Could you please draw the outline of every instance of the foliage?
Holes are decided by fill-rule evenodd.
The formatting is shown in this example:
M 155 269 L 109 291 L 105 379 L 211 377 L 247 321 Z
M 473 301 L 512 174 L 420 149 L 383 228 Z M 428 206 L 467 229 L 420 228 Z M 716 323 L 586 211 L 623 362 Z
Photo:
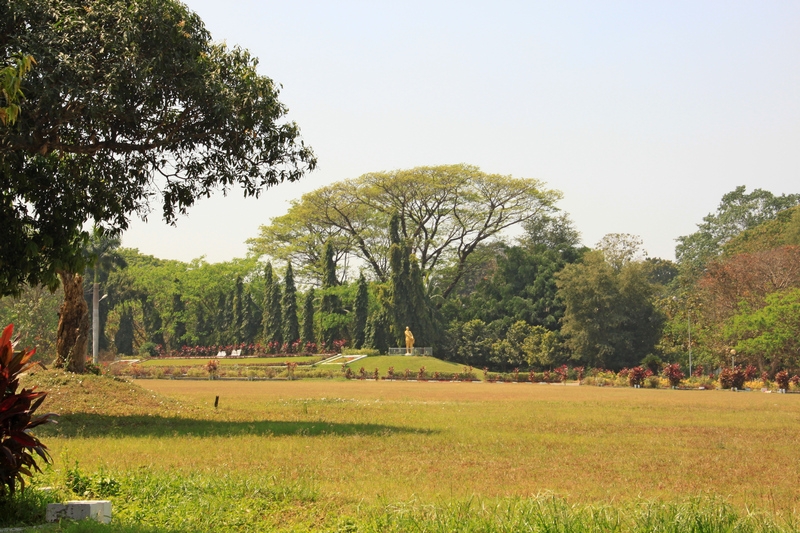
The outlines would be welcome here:
M 25 109 L 14 126 L 1 129 L 0 155 L 4 184 L 1 236 L 6 253 L 0 274 L 0 294 L 17 293 L 23 283 L 56 286 L 58 269 L 82 273 L 86 262 L 78 250 L 88 234 L 83 225 L 90 220 L 113 232 L 127 229 L 131 213 L 147 214 L 151 202 L 159 197 L 165 221 L 172 222 L 198 199 L 220 188 L 241 187 L 246 195 L 259 195 L 266 187 L 298 179 L 317 164 L 312 151 L 302 144 L 296 124 L 285 121 L 286 108 L 278 101 L 278 85 L 257 72 L 257 61 L 243 50 L 213 43 L 200 18 L 178 1 L 67 0 L 60 2 L 33 0 L 7 3 L 0 25 L 0 54 L 4 63 L 21 50 L 36 58 L 37 66 L 24 77 Z
M 721 389 L 729 389 L 733 388 L 738 390 L 743 389 L 746 379 L 746 375 L 744 369 L 739 365 L 737 365 L 733 368 L 729 367 L 725 367 L 720 370 L 719 381 Z
M 642 263 L 630 263 L 621 265 L 619 269 L 605 260 L 602 252 L 592 252 L 585 254 L 581 263 L 567 265 L 556 276 L 560 297 L 565 305 L 562 332 L 574 358 L 589 365 L 616 368 L 634 365 L 646 354 L 652 352 L 660 334 L 662 317 L 652 303 L 653 287 L 648 281 Z
M 680 365 L 674 363 L 665 365 L 662 372 L 664 376 L 669 382 L 671 387 L 678 387 L 685 376 L 681 370 Z
M 304 298 L 303 311 L 303 317 L 301 339 L 304 343 L 316 342 L 316 338 L 314 324 L 314 316 L 315 312 L 314 308 L 315 292 L 313 288 L 310 288 L 307 292 Z
M 286 342 L 294 342 L 300 339 L 297 303 L 297 292 L 295 286 L 291 262 L 287 266 L 284 283 L 284 289 L 282 301 L 283 329 L 283 340 Z
M 134 341 L 134 328 L 132 312 L 129 306 L 124 306 L 120 315 L 118 330 L 117 330 L 114 341 L 117 354 L 122 355 L 133 355 L 134 351 L 133 343 Z
M 34 472 L 41 472 L 36 460 L 35 454 L 46 462 L 50 463 L 50 457 L 46 446 L 36 437 L 30 433 L 31 429 L 51 421 L 52 414 L 33 416 L 46 397 L 47 392 L 37 392 L 34 388 L 20 388 L 20 377 L 37 364 L 30 361 L 35 351 L 16 351 L 11 339 L 13 332 L 13 325 L 7 325 L 0 337 L 0 390 L 2 394 L 0 405 L 0 452 L 0 501 L 14 495 L 18 482 L 23 489 L 25 485 L 24 476 L 31 477 Z
M 365 334 L 365 345 L 374 349 L 378 350 L 378 352 L 384 354 L 388 353 L 389 344 L 391 343 L 391 335 L 390 331 L 391 321 L 387 311 L 383 309 L 379 309 L 371 314 L 367 322 Z
M 800 330 L 800 287 L 776 292 L 767 296 L 765 307 L 754 309 L 742 303 L 739 313 L 733 317 L 726 331 L 728 337 L 736 340 L 736 350 L 740 355 L 756 361 L 760 369 L 769 369 L 770 373 L 774 373 L 780 368 L 800 368 L 800 342 L 797 335 Z
M 332 348 L 334 340 L 343 337 L 346 325 L 341 299 L 335 289 L 339 284 L 336 275 L 336 266 L 333 260 L 334 254 L 332 241 L 327 241 L 324 246 L 322 261 L 322 295 L 320 307 L 319 319 L 321 334 L 321 343 L 328 349 Z
M 647 370 L 640 366 L 635 366 L 628 371 L 627 375 L 630 386 L 642 386 L 647 375 Z
M 56 335 L 58 320 L 58 310 L 63 297 L 63 292 L 61 288 L 53 292 L 42 286 L 26 287 L 16 296 L 8 296 L 0 299 L 0 324 L 14 323 L 20 345 L 37 347 L 34 359 L 50 362 L 54 359 L 56 348 Z
M 35 59 L 31 56 L 26 54 L 16 53 L 9 57 L 6 57 L 6 64 L 0 70 L 0 121 L 3 126 L 13 126 L 18 118 L 21 109 L 20 102 L 24 100 L 25 96 L 21 89 L 22 81 L 25 76 L 36 63 Z
M 716 213 L 708 214 L 698 226 L 698 231 L 687 236 L 678 237 L 678 244 L 676 248 L 676 256 L 680 265 L 693 273 L 700 273 L 705 264 L 720 254 L 724 245 L 744 230 L 753 228 L 766 221 L 775 218 L 779 212 L 800 203 L 800 194 L 793 194 L 777 196 L 768 191 L 756 189 L 747 195 L 745 186 L 740 186 L 723 196 Z
M 390 218 L 396 213 L 400 219 L 400 237 L 410 245 L 410 252 L 418 257 L 423 275 L 437 271 L 441 266 L 454 265 L 452 275 L 443 283 L 442 296 L 447 298 L 463 274 L 466 261 L 477 245 L 497 236 L 507 228 L 554 212 L 553 204 L 562 196 L 559 192 L 545 189 L 540 181 L 485 173 L 476 167 L 465 165 L 450 165 L 364 174 L 359 178 L 338 182 L 305 194 L 301 201 L 294 203 L 286 215 L 273 219 L 270 225 L 260 227 L 260 237 L 249 241 L 252 252 L 276 258 L 294 257 L 305 271 L 316 271 L 320 246 L 325 241 L 335 241 L 340 269 L 354 259 L 370 268 L 375 278 L 381 281 L 389 280 Z
M 782 370 L 777 372 L 775 376 L 775 380 L 778 385 L 778 387 L 784 391 L 788 391 L 789 389 L 790 379 L 789 374 L 786 370 Z
M 354 307 L 353 340 L 353 348 L 361 348 L 365 341 L 367 323 L 369 308 L 369 298 L 367 282 L 361 272 L 357 284 L 357 292 Z

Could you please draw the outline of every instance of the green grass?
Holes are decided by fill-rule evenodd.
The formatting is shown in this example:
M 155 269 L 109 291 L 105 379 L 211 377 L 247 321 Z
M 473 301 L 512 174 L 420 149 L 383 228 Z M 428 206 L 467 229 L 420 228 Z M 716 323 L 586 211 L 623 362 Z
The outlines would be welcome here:
M 323 360 L 323 356 L 295 356 L 285 357 L 252 357 L 231 359 L 211 357 L 207 358 L 152 358 L 139 364 L 144 367 L 177 367 L 202 366 L 212 359 L 218 360 L 221 366 L 241 366 L 241 367 L 285 364 L 288 360 L 300 364 L 309 364 Z
M 432 374 L 435 372 L 450 375 L 457 373 L 463 372 L 465 366 L 445 361 L 429 356 L 393 356 L 384 355 L 380 356 L 370 356 L 351 363 L 348 365 L 355 373 L 363 366 L 370 374 L 377 368 L 381 377 L 385 377 L 390 367 L 394 367 L 395 374 L 401 374 L 408 368 L 415 376 L 421 367 L 425 367 L 427 373 Z M 341 367 L 341 365 L 332 365 L 317 365 L 321 368 L 334 367 Z M 476 377 L 479 372 L 475 371 Z
M 800 437 L 800 395 L 582 387 L 560 385 L 344 381 L 240 382 L 149 380 L 137 384 L 100 377 L 48 372 L 29 377 L 52 392 L 43 409 L 62 413 L 60 424 L 36 429 L 53 453 L 55 464 L 35 480 L 56 488 L 59 498 L 108 497 L 114 502 L 114 527 L 96 526 L 97 531 L 503 531 L 722 531 L 738 532 L 795 531 L 800 490 L 795 471 Z M 74 531 L 66 524 L 58 531 Z

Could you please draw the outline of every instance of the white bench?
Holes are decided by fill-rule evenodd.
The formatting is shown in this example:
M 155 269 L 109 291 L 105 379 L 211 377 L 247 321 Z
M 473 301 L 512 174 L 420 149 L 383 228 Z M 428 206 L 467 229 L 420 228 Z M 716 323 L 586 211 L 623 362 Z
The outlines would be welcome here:
M 234 357 L 239 357 L 243 354 L 241 354 L 242 350 L 240 349 L 236 350 L 234 350 L 231 352 L 231 356 Z
M 227 355 L 225 351 L 223 350 L 222 350 L 217 353 L 216 357 L 226 357 Z

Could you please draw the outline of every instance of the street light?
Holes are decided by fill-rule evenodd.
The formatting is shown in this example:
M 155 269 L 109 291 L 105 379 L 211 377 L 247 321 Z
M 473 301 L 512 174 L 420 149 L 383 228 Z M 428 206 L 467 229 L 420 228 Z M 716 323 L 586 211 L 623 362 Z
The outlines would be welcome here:
M 732 361 L 732 369 L 735 368 L 735 360 L 736 350 L 731 348 L 730 353 Z
M 105 293 L 103 296 L 98 298 L 99 292 L 99 283 L 95 282 L 93 286 L 93 309 L 92 334 L 93 332 L 92 341 L 93 341 L 92 348 L 92 361 L 94 365 L 99 365 L 99 303 L 109 295 Z

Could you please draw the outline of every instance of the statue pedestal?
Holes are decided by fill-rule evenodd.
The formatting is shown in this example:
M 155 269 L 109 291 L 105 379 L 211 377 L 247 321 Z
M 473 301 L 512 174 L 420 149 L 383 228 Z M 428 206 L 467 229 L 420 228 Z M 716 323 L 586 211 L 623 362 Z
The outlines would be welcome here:
M 111 522 L 111 502 L 108 500 L 87 500 L 83 501 L 69 501 L 62 504 L 48 504 L 46 511 L 46 522 L 55 522 L 63 518 L 77 521 L 89 518 L 93 519 L 99 522 L 107 524 Z

